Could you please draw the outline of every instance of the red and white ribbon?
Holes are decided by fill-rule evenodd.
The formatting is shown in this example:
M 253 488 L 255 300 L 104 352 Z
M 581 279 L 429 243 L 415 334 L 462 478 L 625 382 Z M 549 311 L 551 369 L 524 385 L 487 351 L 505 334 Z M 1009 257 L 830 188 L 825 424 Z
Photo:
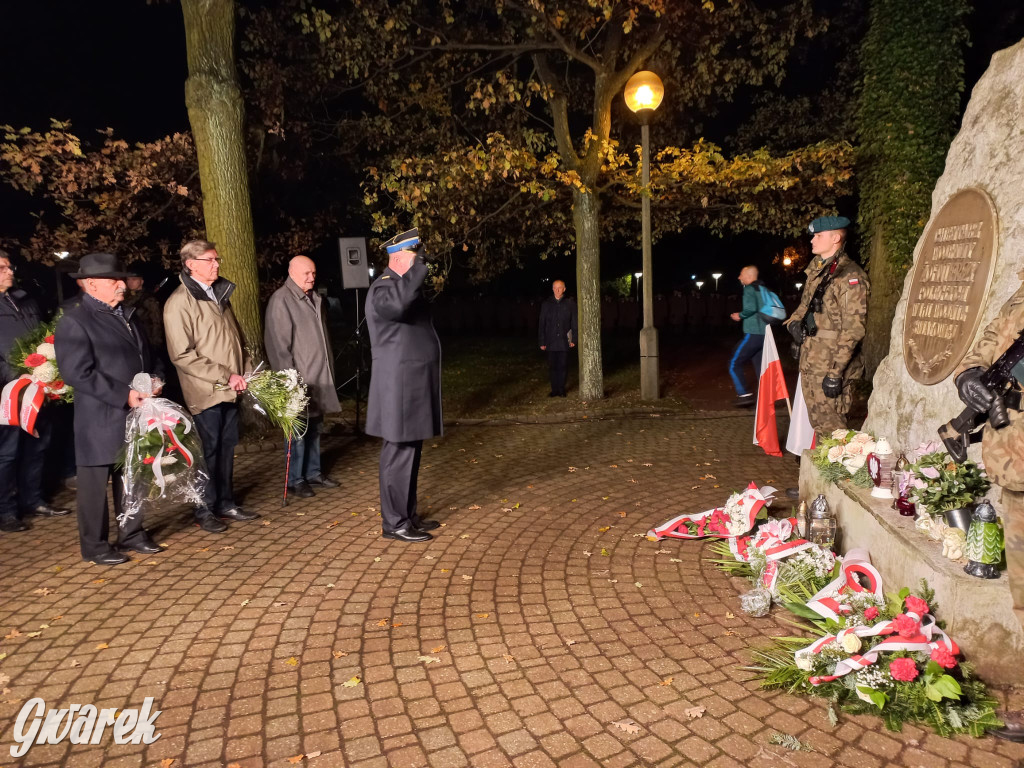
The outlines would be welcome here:
M 870 556 L 866 550 L 854 549 L 849 551 L 843 560 L 839 575 L 810 599 L 807 606 L 825 618 L 838 620 L 841 614 L 849 614 L 853 609 L 839 601 L 838 597 L 849 592 L 871 592 L 876 598 L 883 598 L 881 574 L 870 564 Z
M 747 525 L 741 533 L 730 533 L 726 527 L 729 517 L 724 508 L 717 508 L 694 514 L 687 513 L 676 516 L 665 523 L 650 530 L 647 536 L 658 539 L 670 538 L 687 539 L 698 539 L 710 537 L 721 538 L 736 538 L 748 532 L 753 526 L 758 513 L 763 506 L 772 502 L 776 488 L 768 486 L 759 489 L 755 483 L 751 482 L 740 498 L 739 503 L 744 509 Z M 691 524 L 697 528 L 697 533 L 691 533 L 687 524 Z
M 184 433 L 188 433 L 191 429 L 191 422 L 187 420 L 181 421 L 174 413 L 165 411 L 156 416 L 152 416 L 146 419 L 144 433 L 156 430 L 162 432 L 164 441 L 156 455 L 152 464 L 155 485 L 163 492 L 166 486 L 166 480 L 163 475 L 162 464 L 167 443 L 170 443 L 172 449 L 180 454 L 188 467 L 192 466 L 194 459 L 192 454 L 177 438 L 173 429 L 180 423 L 184 423 Z

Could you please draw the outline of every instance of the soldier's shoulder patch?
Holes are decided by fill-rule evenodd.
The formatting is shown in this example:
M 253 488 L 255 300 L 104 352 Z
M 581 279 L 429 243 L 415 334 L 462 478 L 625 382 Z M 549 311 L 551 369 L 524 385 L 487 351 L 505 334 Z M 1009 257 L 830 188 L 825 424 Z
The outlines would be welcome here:
M 858 285 L 860 282 L 859 278 L 850 278 L 848 281 L 849 285 Z

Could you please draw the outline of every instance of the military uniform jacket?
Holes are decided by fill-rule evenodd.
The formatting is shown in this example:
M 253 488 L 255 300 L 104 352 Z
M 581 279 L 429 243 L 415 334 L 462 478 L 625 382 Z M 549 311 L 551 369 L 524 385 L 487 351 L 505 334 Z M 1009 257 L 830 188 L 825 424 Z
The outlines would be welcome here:
M 863 269 L 841 250 L 835 256 L 836 268 L 831 281 L 822 298 L 822 312 L 813 314 L 818 330 L 816 337 L 806 337 L 801 353 L 800 372 L 820 377 L 831 376 L 847 379 L 862 378 L 865 369 L 860 356 L 860 345 L 865 333 L 869 282 Z M 810 309 L 810 303 L 819 284 L 828 275 L 833 259 L 825 262 L 815 258 L 806 271 L 806 279 L 799 305 L 786 323 L 800 323 Z
M 1008 410 L 1010 424 L 1001 430 L 996 430 L 986 424 L 983 434 L 982 451 L 986 474 L 997 484 L 1012 491 L 1024 491 L 1024 415 L 1018 410 Z M 1024 285 L 1015 292 L 985 329 L 980 339 L 956 369 L 955 376 L 971 368 L 978 367 L 986 369 L 1007 350 L 1024 327 Z
M 119 317 L 112 308 L 86 295 L 78 305 L 66 311 L 58 323 L 55 333 L 55 347 L 57 362 L 63 380 L 75 389 L 74 421 L 76 461 L 81 466 L 114 465 L 125 443 L 126 419 L 129 411 L 128 398 L 133 378 L 137 373 L 145 372 L 163 377 L 162 364 L 151 356 L 149 346 L 131 307 L 124 307 L 124 317 Z
M 440 343 L 431 321 L 428 302 L 423 293 L 423 284 L 428 272 L 426 265 L 417 260 L 403 277 L 389 268 L 370 286 L 365 303 L 365 311 L 372 349 L 372 369 L 365 432 L 392 442 L 407 442 L 428 439 L 442 433 L 442 419 L 440 374 L 441 354 Z

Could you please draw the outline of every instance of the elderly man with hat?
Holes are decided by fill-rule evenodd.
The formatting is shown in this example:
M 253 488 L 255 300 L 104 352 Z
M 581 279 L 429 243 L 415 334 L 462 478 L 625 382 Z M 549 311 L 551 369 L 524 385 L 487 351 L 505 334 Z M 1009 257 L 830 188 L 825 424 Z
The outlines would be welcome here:
M 846 428 L 851 402 L 851 382 L 864 376 L 865 369 L 859 348 L 865 333 L 869 284 L 865 271 L 844 252 L 850 219 L 840 216 L 825 216 L 813 220 L 809 227 L 813 257 L 808 267 L 799 306 L 785 323 L 799 347 L 799 368 L 802 378 L 802 389 L 812 426 L 819 435 L 828 436 L 835 430 Z
M 130 307 L 122 307 L 126 289 L 125 280 L 131 274 L 122 269 L 115 256 L 105 253 L 85 255 L 80 262 L 80 271 L 70 277 L 80 280 L 84 295 L 79 303 L 65 312 L 58 324 L 55 336 L 55 348 L 58 367 L 64 380 L 75 389 L 74 427 L 77 464 L 77 514 L 83 559 L 103 566 L 126 562 L 128 558 L 108 543 L 109 520 L 106 496 L 108 479 L 112 478 L 115 517 L 122 511 L 122 472 L 115 467 L 125 442 L 125 426 L 129 408 L 138 406 L 148 396 L 131 388 L 135 375 L 144 372 L 161 376 L 163 367 L 152 356 L 148 343 Z M 148 554 L 162 551 L 142 527 L 142 521 L 137 515 L 118 528 L 118 547 Z
M 372 366 L 365 433 L 383 438 L 379 469 L 383 537 L 406 542 L 423 542 L 433 538 L 429 532 L 440 527 L 436 521 L 422 519 L 417 512 L 417 479 L 423 440 L 442 433 L 440 378 L 440 343 L 432 323 L 429 306 L 422 287 L 429 271 L 418 251 L 420 242 L 417 230 L 413 229 L 395 237 L 385 245 L 389 258 L 389 265 L 367 291 L 365 312 L 372 348 Z

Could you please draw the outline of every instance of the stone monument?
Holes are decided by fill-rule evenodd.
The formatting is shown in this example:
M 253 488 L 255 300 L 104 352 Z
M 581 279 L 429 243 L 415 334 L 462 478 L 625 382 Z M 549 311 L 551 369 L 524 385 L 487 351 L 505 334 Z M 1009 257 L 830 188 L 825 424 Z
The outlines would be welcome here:
M 1002 305 L 1022 283 L 1018 274 L 1024 267 L 1024 123 L 1024 41 L 995 54 L 986 73 L 975 86 L 960 129 L 949 150 L 944 171 L 933 192 L 931 217 L 915 249 L 914 265 L 907 276 L 892 328 L 889 353 L 875 373 L 865 429 L 887 437 L 895 447 L 911 450 L 923 442 L 937 440 L 936 429 L 963 410 L 951 377 L 954 369 Z M 979 459 L 980 446 L 973 447 L 971 456 Z

